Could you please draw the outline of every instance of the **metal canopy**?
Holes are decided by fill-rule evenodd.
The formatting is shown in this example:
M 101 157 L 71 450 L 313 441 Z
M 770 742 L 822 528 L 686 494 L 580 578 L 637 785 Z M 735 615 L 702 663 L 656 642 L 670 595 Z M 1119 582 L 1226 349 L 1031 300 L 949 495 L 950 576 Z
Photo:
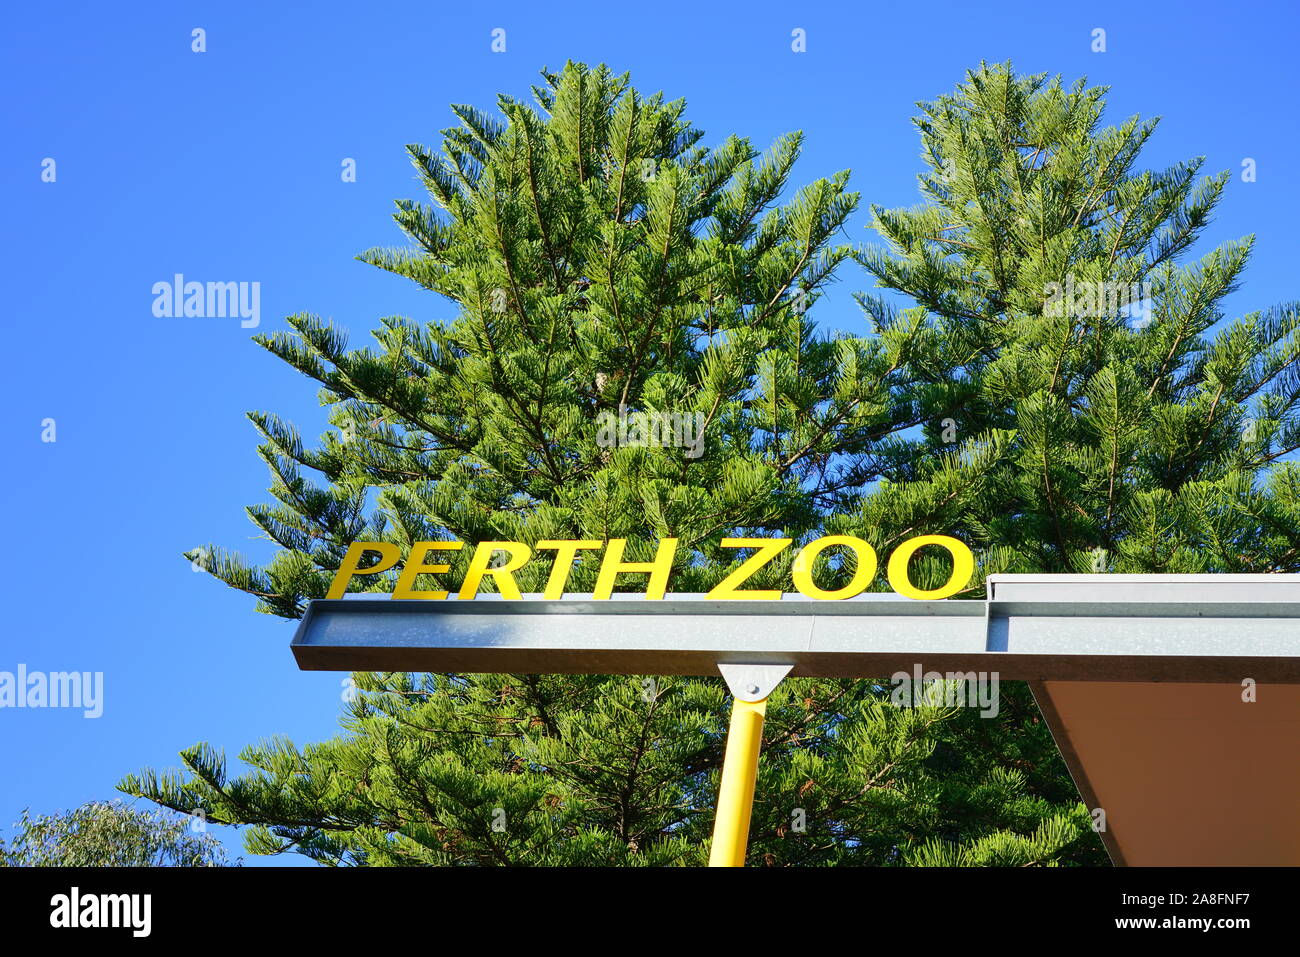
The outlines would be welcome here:
M 318 670 L 717 675 L 719 663 L 791 664 L 791 676 L 882 677 L 920 661 L 929 670 L 998 672 L 1003 679 L 1213 682 L 1242 680 L 1300 683 L 1300 575 L 993 575 L 984 601 L 916 601 L 891 595 L 867 595 L 843 601 L 816 601 L 794 594 L 777 601 L 710 601 L 701 596 L 673 595 L 659 602 L 632 595 L 599 601 L 580 596 L 549 602 L 532 595 L 515 602 L 484 595 L 473 601 L 400 601 L 369 595 L 311 602 L 290 646 L 301 669 Z
M 556 603 L 533 595 L 514 602 L 485 594 L 472 601 L 401 601 L 370 595 L 311 602 L 290 646 L 303 670 L 729 675 L 754 697 L 768 693 L 765 668 L 789 666 L 791 676 L 886 678 L 899 671 L 998 673 L 999 679 L 1028 680 L 1087 808 L 1104 810 L 1107 825 L 1100 835 L 1116 865 L 1298 865 L 1300 857 L 1300 575 L 1007 575 L 989 576 L 986 601 L 918 601 L 875 593 L 844 601 L 813 601 L 795 594 L 778 601 L 712 601 L 695 594 L 654 601 L 631 595 L 600 602 L 580 595 Z M 748 741 L 750 752 L 736 778 L 757 759 L 763 708 L 738 692 L 728 740 Z M 720 806 L 713 853 L 728 857 L 721 822 L 744 816 Z M 744 861 L 743 835 L 725 863 Z

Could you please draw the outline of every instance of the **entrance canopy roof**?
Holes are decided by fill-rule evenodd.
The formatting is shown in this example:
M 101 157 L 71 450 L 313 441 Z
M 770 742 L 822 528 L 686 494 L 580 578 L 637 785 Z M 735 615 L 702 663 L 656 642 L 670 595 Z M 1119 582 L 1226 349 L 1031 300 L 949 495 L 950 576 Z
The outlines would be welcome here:
M 312 602 L 290 647 L 304 670 L 432 671 L 716 675 L 719 662 L 793 664 L 792 676 L 880 677 L 919 661 L 934 670 L 997 671 L 1005 679 L 1215 681 L 1263 680 L 1300 683 L 1300 575 L 993 575 L 986 600 L 917 601 L 892 595 L 866 595 L 843 601 L 817 601 L 791 594 L 778 601 L 711 601 L 699 595 L 672 595 L 655 602 L 638 595 L 599 601 L 582 596 L 544 602 L 538 595 L 510 602 L 485 594 L 473 601 L 394 601 L 385 596 L 361 595 Z
M 290 647 L 304 670 L 719 675 L 718 664 L 792 665 L 790 676 L 886 678 L 899 672 L 981 673 L 1028 681 L 1087 807 L 1103 811 L 1101 837 L 1116 864 L 1300 865 L 1300 575 L 1009 575 L 990 576 L 987 600 L 917 601 L 893 595 L 866 595 L 843 601 L 816 601 L 790 594 L 777 601 L 716 601 L 697 595 L 671 595 L 657 602 L 633 595 L 595 602 L 585 595 L 550 602 L 533 595 L 515 602 L 484 595 L 470 601 L 396 601 L 374 594 L 311 602 Z

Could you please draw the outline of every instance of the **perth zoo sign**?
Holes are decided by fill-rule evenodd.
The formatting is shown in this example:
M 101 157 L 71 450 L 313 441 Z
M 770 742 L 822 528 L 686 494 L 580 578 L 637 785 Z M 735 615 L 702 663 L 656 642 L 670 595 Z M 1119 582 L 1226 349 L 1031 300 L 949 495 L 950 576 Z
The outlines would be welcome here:
M 893 552 L 888 563 L 888 579 L 895 592 L 913 599 L 934 600 L 947 598 L 965 588 L 975 571 L 972 551 L 956 538 L 940 535 L 925 535 L 909 539 Z M 792 579 L 800 594 L 816 600 L 842 600 L 862 594 L 876 576 L 878 560 L 872 545 L 853 536 L 838 535 L 819 538 L 801 548 L 792 566 Z M 554 564 L 542 599 L 561 600 L 574 559 L 579 551 L 604 549 L 593 600 L 610 600 L 618 574 L 641 573 L 648 575 L 644 596 L 649 599 L 663 600 L 676 553 L 677 538 L 662 539 L 652 562 L 625 562 L 626 540 L 540 540 L 536 552 L 554 552 Z M 487 541 L 478 543 L 456 597 L 461 600 L 474 600 L 484 579 L 491 576 L 501 597 L 517 600 L 522 597 L 514 576 L 534 556 L 534 550 L 521 542 Z M 755 549 L 753 554 L 704 597 L 711 600 L 779 600 L 782 593 L 770 590 L 739 590 L 744 583 L 793 544 L 790 538 L 728 538 L 721 541 L 722 548 Z M 391 595 L 394 599 L 446 599 L 448 590 L 414 591 L 418 575 L 449 572 L 449 565 L 428 559 L 431 555 L 463 549 L 465 543 L 454 541 L 415 542 Z M 350 547 L 326 597 L 342 599 L 352 578 L 390 571 L 400 561 L 400 549 L 392 543 L 354 543 Z M 909 559 L 922 547 L 928 545 L 944 549 L 951 555 L 953 568 L 949 582 L 937 589 L 922 592 L 908 578 Z M 855 553 L 857 564 L 853 579 L 842 588 L 827 591 L 817 586 L 811 573 L 815 558 L 835 546 Z M 368 554 L 378 554 L 378 560 L 362 570 L 359 562 Z M 503 552 L 509 557 L 504 563 L 497 562 L 496 555 Z
M 836 534 L 800 546 L 791 564 L 792 594 L 753 586 L 761 569 L 796 546 L 791 539 L 729 538 L 723 548 L 751 550 L 708 594 L 677 594 L 669 589 L 678 542 L 664 538 L 649 561 L 629 561 L 623 539 L 414 543 L 404 560 L 396 543 L 362 541 L 351 545 L 325 599 L 311 600 L 290 646 L 303 670 L 664 675 L 721 675 L 734 698 L 709 859 L 713 866 L 743 865 L 767 698 L 785 676 L 869 678 L 923 684 L 954 677 L 982 688 L 968 703 L 993 717 L 998 680 L 1027 680 L 1112 860 L 1119 865 L 1300 865 L 1300 575 L 988 574 L 984 599 L 958 600 L 974 578 L 975 558 L 965 543 L 946 535 L 921 535 L 902 542 L 883 562 L 890 593 L 868 591 L 881 571 L 881 559 L 863 539 Z M 909 564 L 922 551 L 948 556 L 949 580 L 925 590 L 911 578 Z M 568 581 L 579 553 L 601 551 L 593 593 L 571 594 Z M 832 590 L 813 578 L 817 558 L 850 559 L 851 580 Z M 515 575 L 539 558 L 551 566 L 543 593 L 522 595 Z M 461 581 L 449 581 L 451 552 L 473 549 Z M 914 688 L 894 704 L 937 700 Z M 391 593 L 352 590 L 381 583 L 392 581 Z M 489 579 L 497 594 L 479 594 Z

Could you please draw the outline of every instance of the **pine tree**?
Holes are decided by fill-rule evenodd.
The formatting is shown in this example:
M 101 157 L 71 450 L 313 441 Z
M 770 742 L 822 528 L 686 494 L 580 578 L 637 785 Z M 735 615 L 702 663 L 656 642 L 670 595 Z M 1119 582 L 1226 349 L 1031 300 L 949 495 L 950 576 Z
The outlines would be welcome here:
M 1215 330 L 1227 318 L 1221 302 L 1237 288 L 1254 239 L 1227 242 L 1197 261 L 1181 264 L 1223 194 L 1229 175 L 1200 176 L 1201 158 L 1159 172 L 1139 169 L 1136 162 L 1157 121 L 1130 118 L 1117 127 L 1101 128 L 1105 88 L 1013 73 L 1009 64 L 973 70 L 955 92 L 920 107 L 924 204 L 913 209 L 871 210 L 885 244 L 856 256 L 879 286 L 913 303 L 903 309 L 878 294 L 858 296 L 877 336 L 904 340 L 905 375 L 921 384 L 906 397 L 925 436 L 898 449 L 877 483 L 825 522 L 828 531 L 862 536 L 883 553 L 917 530 L 951 533 L 977 549 L 980 572 L 1176 573 L 1300 571 L 1300 473 L 1289 457 L 1300 445 L 1300 311 L 1294 301 L 1248 314 Z M 964 775 L 983 764 L 988 772 L 972 789 L 939 798 L 949 818 L 975 793 L 995 794 L 1007 830 L 960 836 L 914 830 L 901 856 L 915 864 L 1007 864 L 1051 860 L 1081 819 L 1061 811 L 1063 781 L 1042 776 L 1045 739 L 1036 711 L 1017 687 L 1010 707 L 993 727 L 967 708 L 939 733 L 933 760 L 957 757 Z M 946 578 L 946 560 L 929 556 L 913 562 L 919 577 Z M 960 735 L 973 735 L 998 752 L 1023 741 L 1027 752 L 993 757 Z
M 1150 122 L 1099 130 L 1103 91 L 981 67 L 953 94 L 923 107 L 924 207 L 874 213 L 889 248 L 860 252 L 834 238 L 858 203 L 843 172 L 788 193 L 801 135 L 782 137 L 765 156 L 734 136 L 710 151 L 678 102 L 643 96 L 608 69 L 569 64 L 534 90 L 536 107 L 502 96 L 498 117 L 460 106 L 440 150 L 407 148 L 438 209 L 401 200 L 395 219 L 416 245 L 360 257 L 442 295 L 456 312 L 445 324 L 384 319 L 374 349 L 348 349 L 343 332 L 303 314 L 261 344 L 319 383 L 335 429 L 310 450 L 287 422 L 254 412 L 277 503 L 249 508 L 250 517 L 281 550 L 262 568 L 211 546 L 187 554 L 225 582 L 258 597 L 259 609 L 291 618 L 324 592 L 351 541 L 462 541 L 628 538 L 628 556 L 648 560 L 660 539 L 678 538 L 675 590 L 708 591 L 738 559 L 722 537 L 851 533 L 881 552 L 917 532 L 949 532 L 977 547 L 981 571 L 963 597 L 979 597 L 988 571 L 1280 569 L 1293 559 L 1289 466 L 1271 464 L 1292 446 L 1294 317 L 1251 315 L 1212 343 L 1204 337 L 1244 263 L 1246 244 L 1231 244 L 1197 266 L 1175 268 L 1223 189 L 1223 178 L 1194 183 L 1198 163 L 1157 174 L 1134 171 Z M 296 851 L 326 863 L 658 864 L 703 862 L 725 731 L 726 693 L 719 678 L 358 674 L 339 739 L 301 749 L 278 739 L 244 749 L 249 773 L 229 780 L 224 756 L 204 744 L 181 753 L 189 773 L 129 775 L 119 787 L 179 810 L 203 809 L 211 821 L 250 825 L 250 851 Z M 1092 864 L 1106 859 L 1027 689 L 1005 682 L 998 717 L 935 705 L 894 708 L 886 681 L 787 679 L 771 699 L 750 845 L 755 864 Z M 824 335 L 807 312 L 851 256 L 913 308 L 862 295 L 871 335 Z M 602 422 L 648 412 L 700 415 L 703 449 L 602 443 Z M 1133 329 L 1136 302 L 1080 319 L 1073 291 L 1090 281 L 1154 284 L 1150 322 Z M 920 555 L 912 576 L 924 588 L 948 577 L 943 559 Z M 790 559 L 772 564 L 753 586 L 789 590 Z M 573 569 L 571 591 L 592 590 L 597 562 L 584 556 Z M 537 560 L 520 575 L 524 590 L 540 591 L 550 569 Z M 853 573 L 848 561 L 819 568 L 826 588 Z M 1070 280 L 1071 308 L 1056 309 L 1050 284 Z M 1242 406 L 1253 397 L 1255 433 L 1241 441 Z M 390 589 L 380 575 L 355 588 Z M 453 553 L 453 581 L 469 556 Z
M 1113 128 L 1100 129 L 1106 89 L 1014 74 L 1008 65 L 974 70 L 955 93 L 925 105 L 918 123 L 928 170 L 920 177 L 926 204 L 912 210 L 872 210 L 887 245 L 857 256 L 880 286 L 904 295 L 917 305 L 901 311 L 880 297 L 859 297 L 878 333 L 910 339 L 909 372 L 927 381 L 913 396 L 928 442 L 910 447 L 887 482 L 828 523 L 835 530 L 857 531 L 887 549 L 901 527 L 947 528 L 981 550 L 983 572 L 1291 572 L 1300 569 L 1296 465 L 1284 459 L 1299 447 L 1300 313 L 1295 302 L 1248 314 L 1208 336 L 1226 318 L 1221 301 L 1238 287 L 1254 237 L 1224 243 L 1196 262 L 1178 264 L 1205 226 L 1228 181 L 1227 172 L 1200 178 L 1201 158 L 1157 172 L 1137 169 L 1137 157 L 1158 124 L 1134 117 Z

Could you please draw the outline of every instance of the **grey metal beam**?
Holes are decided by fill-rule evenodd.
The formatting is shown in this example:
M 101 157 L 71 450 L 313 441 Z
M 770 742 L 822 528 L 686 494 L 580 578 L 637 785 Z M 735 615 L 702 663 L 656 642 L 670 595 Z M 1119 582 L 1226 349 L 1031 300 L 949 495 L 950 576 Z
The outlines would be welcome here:
M 659 602 L 632 595 L 599 602 L 580 596 L 549 602 L 532 595 L 515 602 L 484 595 L 473 601 L 395 601 L 381 595 L 312 601 L 290 646 L 301 669 L 319 670 L 716 675 L 718 663 L 791 664 L 791 676 L 883 677 L 921 665 L 928 671 L 984 671 L 1012 680 L 1241 681 L 1300 682 L 1300 576 L 1003 575 L 990 577 L 989 600 L 917 602 L 891 595 L 867 595 L 839 602 L 812 601 L 799 594 L 776 601 L 710 601 L 700 596 L 671 596 Z

